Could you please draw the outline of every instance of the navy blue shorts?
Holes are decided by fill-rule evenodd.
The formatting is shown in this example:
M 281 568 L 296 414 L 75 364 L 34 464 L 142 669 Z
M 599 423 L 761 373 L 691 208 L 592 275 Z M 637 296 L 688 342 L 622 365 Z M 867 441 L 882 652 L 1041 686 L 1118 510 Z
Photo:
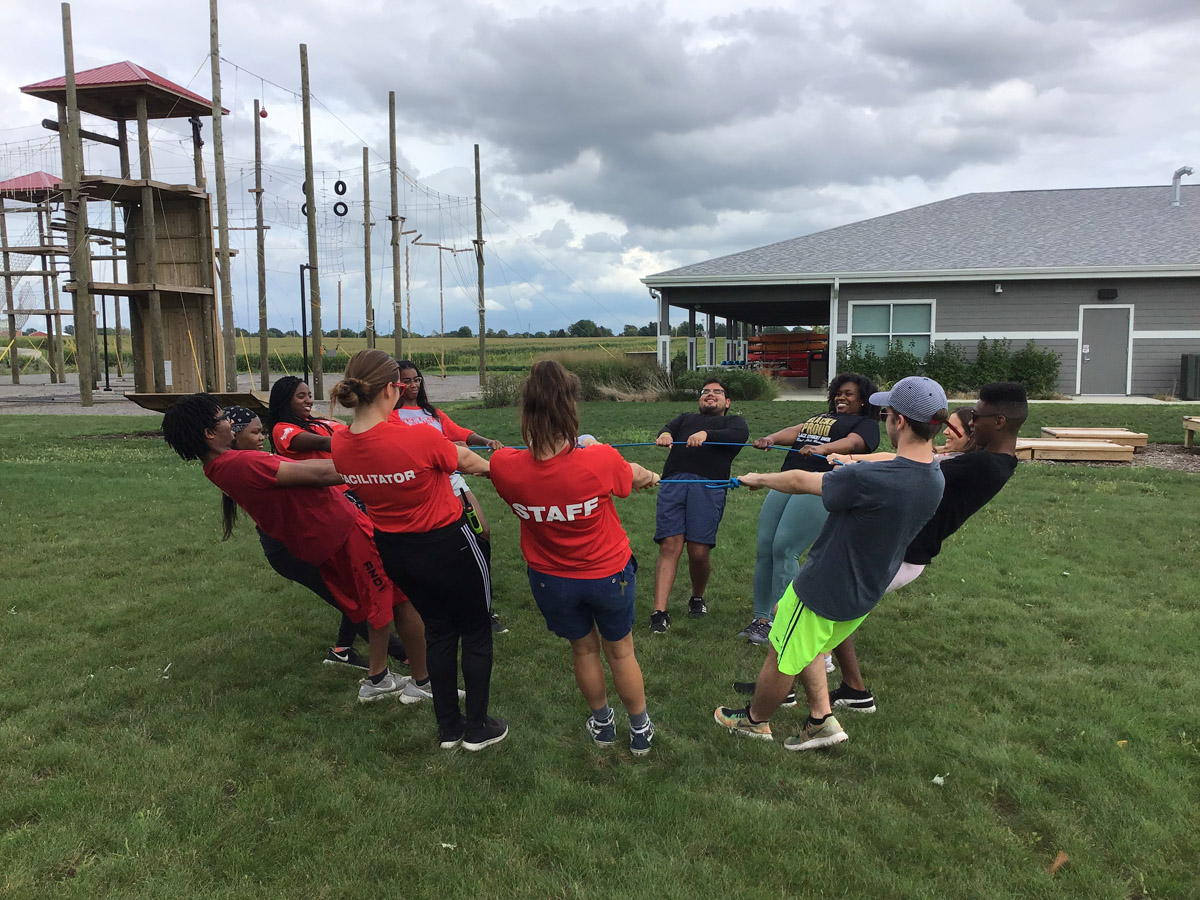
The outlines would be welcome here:
M 711 488 L 702 483 L 692 484 L 665 484 L 658 486 L 655 541 L 661 543 L 663 539 L 682 534 L 687 542 L 715 546 L 717 533 L 727 498 L 727 490 Z M 687 473 L 673 473 L 668 480 L 712 481 L 699 476 Z
M 633 556 L 621 571 L 611 576 L 594 579 L 574 579 L 544 574 L 528 568 L 530 586 L 535 600 L 551 632 L 568 640 L 578 640 L 587 636 L 595 626 L 604 639 L 611 642 L 619 641 L 631 632 L 634 620 L 634 601 L 637 565 Z

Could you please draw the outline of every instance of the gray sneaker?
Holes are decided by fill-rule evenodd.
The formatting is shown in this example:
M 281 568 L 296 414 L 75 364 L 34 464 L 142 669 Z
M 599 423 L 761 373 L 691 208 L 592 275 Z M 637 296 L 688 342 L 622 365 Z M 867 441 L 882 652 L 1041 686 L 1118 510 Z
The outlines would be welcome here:
M 767 643 L 769 639 L 769 634 L 771 627 L 771 623 L 760 620 L 755 620 L 745 629 L 743 633 L 747 641 L 752 644 L 759 645 Z
M 405 704 L 412 704 L 433 699 L 431 683 L 427 682 L 424 686 L 418 685 L 415 680 L 410 678 L 408 682 L 404 687 L 400 697 L 401 702 Z M 465 691 L 459 689 L 458 696 L 460 700 L 466 697 Z
M 361 680 L 358 698 L 360 703 L 372 702 L 389 697 L 399 697 L 410 680 L 409 676 L 402 676 L 388 671 L 382 680 L 377 684 L 372 683 L 369 677 Z
M 846 741 L 848 736 L 834 716 L 830 715 L 817 725 L 807 721 L 800 735 L 787 738 L 784 743 L 785 749 L 793 751 L 804 751 L 824 748 Z

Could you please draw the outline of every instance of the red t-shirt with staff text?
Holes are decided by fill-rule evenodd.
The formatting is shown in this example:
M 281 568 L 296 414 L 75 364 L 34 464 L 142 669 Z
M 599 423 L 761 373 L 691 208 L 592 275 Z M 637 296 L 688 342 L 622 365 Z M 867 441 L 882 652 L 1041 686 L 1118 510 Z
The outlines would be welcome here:
M 494 452 L 490 459 L 490 474 L 497 492 L 521 522 L 521 550 L 529 566 L 540 573 L 575 579 L 603 578 L 618 572 L 626 565 L 632 553 L 629 539 L 620 522 L 611 495 L 627 497 L 632 489 L 632 468 L 613 447 L 599 444 L 560 453 L 549 460 L 536 460 L 530 451 L 507 448 Z
M 359 434 L 346 429 L 339 431 L 333 436 L 332 451 L 334 464 L 349 486 L 366 505 L 371 519 L 380 531 L 407 533 L 423 533 L 454 523 L 463 516 L 463 507 L 454 494 L 448 476 L 457 469 L 457 449 L 433 428 L 413 428 L 390 419 Z
M 203 467 L 204 474 L 247 513 L 266 534 L 284 543 L 291 554 L 301 561 L 320 566 L 341 547 L 363 514 L 346 499 L 341 491 L 333 487 L 279 486 L 277 474 L 282 461 L 280 457 L 261 451 L 241 450 L 224 452 Z
M 301 451 L 292 449 L 292 443 L 298 435 L 309 433 L 319 436 L 329 436 L 347 427 L 344 423 L 336 420 L 313 417 L 308 421 L 326 426 L 330 431 L 318 427 L 310 431 L 290 422 L 277 422 L 271 430 L 271 441 L 276 453 L 290 460 L 331 459 L 330 451 L 315 450 Z

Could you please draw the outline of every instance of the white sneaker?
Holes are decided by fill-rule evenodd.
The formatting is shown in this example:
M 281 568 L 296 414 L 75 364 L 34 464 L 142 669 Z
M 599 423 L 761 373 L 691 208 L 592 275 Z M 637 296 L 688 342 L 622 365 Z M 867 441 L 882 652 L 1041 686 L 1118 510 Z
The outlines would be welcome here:
M 410 679 L 404 687 L 400 697 L 401 702 L 405 704 L 412 704 L 433 699 L 431 682 L 428 682 L 423 686 L 418 685 L 415 680 Z M 465 698 L 465 691 L 459 689 L 457 697 L 461 700 Z
M 833 672 L 836 668 L 831 654 L 827 654 L 825 657 L 825 670 L 827 674 Z
M 359 703 L 373 702 L 388 697 L 399 697 L 410 680 L 410 676 L 402 676 L 388 671 L 382 680 L 377 684 L 372 683 L 369 677 L 361 680 L 358 697 Z

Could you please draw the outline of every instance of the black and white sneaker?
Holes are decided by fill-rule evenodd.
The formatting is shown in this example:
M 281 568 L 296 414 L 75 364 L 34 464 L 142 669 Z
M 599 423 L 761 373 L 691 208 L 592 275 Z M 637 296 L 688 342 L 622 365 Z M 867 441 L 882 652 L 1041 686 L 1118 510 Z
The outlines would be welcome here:
M 868 690 L 858 691 L 849 687 L 843 682 L 835 689 L 829 692 L 830 703 L 832 708 L 842 708 L 861 713 L 876 713 L 876 707 L 872 692 Z
M 688 614 L 690 618 L 696 619 L 704 617 L 708 611 L 703 597 L 691 597 L 689 600 L 689 609 Z
M 507 736 L 509 729 L 505 720 L 488 716 L 482 726 L 466 727 L 461 745 L 464 750 L 473 751 L 478 751 L 504 740 Z
M 756 682 L 734 682 L 733 687 L 736 693 L 754 695 L 756 688 Z M 794 689 L 787 694 L 780 707 L 794 707 L 796 704 L 796 695 Z
M 653 633 L 664 633 L 670 628 L 671 622 L 669 614 L 664 610 L 656 610 L 651 613 L 650 622 L 650 631 Z
M 340 665 L 369 671 L 369 661 L 357 652 L 353 647 L 348 647 L 331 647 L 323 660 L 323 664 L 332 665 Z
M 495 612 L 492 612 L 491 617 L 491 626 L 493 634 L 501 634 L 506 633 L 510 630 L 500 621 L 499 615 Z

